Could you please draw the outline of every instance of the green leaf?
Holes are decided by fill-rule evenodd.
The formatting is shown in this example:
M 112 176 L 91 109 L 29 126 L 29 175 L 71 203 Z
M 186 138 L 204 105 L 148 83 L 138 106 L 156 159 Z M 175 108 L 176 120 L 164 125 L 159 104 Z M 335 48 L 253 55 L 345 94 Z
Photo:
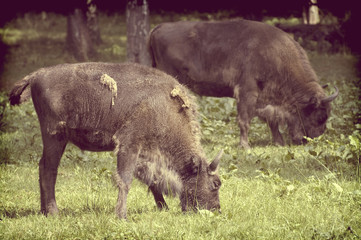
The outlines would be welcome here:
M 289 151 L 288 151 L 284 158 L 287 162 L 288 161 L 294 159 L 295 155 L 294 157 L 294 153 L 293 153 Z
M 317 156 L 318 155 L 316 151 L 312 150 L 309 150 L 309 153 L 313 156 Z
M 358 138 L 354 136 L 349 136 L 350 142 L 351 145 L 358 149 L 360 147 L 360 143 Z

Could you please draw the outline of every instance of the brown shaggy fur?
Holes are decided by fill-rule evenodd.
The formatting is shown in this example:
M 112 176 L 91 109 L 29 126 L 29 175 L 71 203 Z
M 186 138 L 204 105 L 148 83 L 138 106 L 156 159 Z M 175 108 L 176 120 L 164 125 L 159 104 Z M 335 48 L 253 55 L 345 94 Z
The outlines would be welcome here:
M 39 164 L 39 170 L 41 202 L 41 211 L 45 214 L 56 214 L 58 210 L 55 198 L 55 185 L 58 165 L 67 143 L 71 142 L 83 150 L 96 151 L 114 151 L 117 158 L 117 171 L 115 178 L 119 190 L 116 212 L 120 218 L 126 218 L 126 199 L 134 175 L 150 187 L 159 208 L 167 207 L 162 194 L 180 195 L 182 210 L 202 208 L 209 209 L 220 209 L 218 190 L 220 186 L 219 174 L 214 174 L 219 161 L 215 160 L 212 164 L 208 164 L 200 143 L 200 132 L 197 117 L 196 105 L 186 89 L 170 76 L 158 70 L 135 64 L 81 63 L 78 64 L 64 64 L 42 69 L 27 76 L 14 87 L 10 94 L 10 103 L 16 106 L 30 97 L 26 91 L 30 92 L 39 119 L 43 141 L 43 154 Z M 104 76 L 109 83 L 104 85 Z
M 271 129 L 275 144 L 284 145 L 283 139 L 279 131 L 279 125 L 287 124 L 293 143 L 300 144 L 304 136 L 313 137 L 321 135 L 324 131 L 327 119 L 330 112 L 330 102 L 336 97 L 337 93 L 326 101 L 326 94 L 319 84 L 318 79 L 309 62 L 307 55 L 300 45 L 286 33 L 275 27 L 259 22 L 244 20 L 232 20 L 228 21 L 196 22 L 184 21 L 160 24 L 151 31 L 148 42 L 148 47 L 153 62 L 153 66 L 174 76 L 182 83 L 200 95 L 219 97 L 233 97 L 237 99 L 238 122 L 240 129 L 240 147 L 249 148 L 248 135 L 251 119 L 256 116 L 260 117 L 266 121 Z

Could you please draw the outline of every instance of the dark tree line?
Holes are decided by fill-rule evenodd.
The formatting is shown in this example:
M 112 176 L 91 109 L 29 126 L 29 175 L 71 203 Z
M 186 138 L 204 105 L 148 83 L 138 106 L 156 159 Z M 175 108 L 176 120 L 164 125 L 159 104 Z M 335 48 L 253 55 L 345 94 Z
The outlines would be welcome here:
M 95 55 L 94 45 L 101 43 L 100 33 L 97 18 L 96 5 L 92 4 L 92 0 L 87 0 L 88 4 L 86 10 L 86 17 L 85 15 L 80 7 L 69 13 L 67 20 L 67 37 L 66 42 L 67 48 L 74 56 L 79 61 L 87 61 Z M 150 59 L 146 47 L 147 36 L 150 30 L 149 15 L 149 8 L 146 0 L 128 0 L 126 10 L 127 36 L 127 61 L 140 63 L 146 65 L 150 65 Z
M 165 11 L 184 12 L 186 11 L 213 12 L 221 10 L 231 10 L 243 16 L 248 15 L 261 15 L 284 16 L 292 14 L 296 16 L 301 16 L 303 7 L 308 0 L 299 0 L 295 1 L 285 0 L 233 0 L 211 1 L 189 0 L 176 1 L 162 0 L 149 0 L 150 11 Z M 67 0 L 59 1 L 37 0 L 28 1 L 26 0 L 13 0 L 11 4 L 7 4 L 0 8 L 0 21 L 2 22 L 10 20 L 20 14 L 28 12 L 38 12 L 45 11 L 66 14 L 73 9 L 86 6 L 86 0 Z M 325 11 L 328 11 L 339 17 L 343 17 L 347 11 L 355 9 L 358 1 L 352 0 L 335 1 L 325 0 L 318 0 L 319 7 Z M 99 10 L 111 13 L 125 12 L 127 0 L 92 0 Z
M 307 14 L 306 9 L 312 4 L 310 0 L 289 1 L 289 0 L 255 0 L 251 1 L 247 0 L 200 1 L 194 0 L 171 1 L 165 0 L 150 0 L 146 1 L 138 0 L 122 0 L 118 1 L 108 0 L 71 0 L 57 1 L 35 0 L 31 1 L 19 0 L 14 0 L 13 4 L 0 9 L 0 26 L 7 21 L 25 12 L 35 12 L 46 11 L 64 14 L 68 15 L 68 24 L 67 45 L 68 49 L 72 51 L 77 60 L 82 61 L 86 61 L 95 54 L 94 46 L 100 43 L 101 39 L 96 15 L 97 10 L 109 13 L 126 13 L 128 22 L 127 35 L 129 40 L 127 45 L 128 51 L 127 56 L 130 61 L 143 62 L 144 37 L 149 30 L 149 10 L 152 12 L 171 11 L 180 12 L 203 11 L 214 12 L 222 10 L 231 11 L 235 15 L 258 20 L 267 15 L 276 16 L 283 16 L 292 15 L 301 17 L 303 12 Z M 339 2 L 324 0 L 317 0 L 317 4 L 323 13 L 330 12 L 344 20 L 346 15 L 351 16 L 342 26 L 347 42 L 355 52 L 360 52 L 359 39 L 358 34 L 354 34 L 357 30 L 360 13 L 356 11 L 358 9 L 353 0 L 346 0 Z

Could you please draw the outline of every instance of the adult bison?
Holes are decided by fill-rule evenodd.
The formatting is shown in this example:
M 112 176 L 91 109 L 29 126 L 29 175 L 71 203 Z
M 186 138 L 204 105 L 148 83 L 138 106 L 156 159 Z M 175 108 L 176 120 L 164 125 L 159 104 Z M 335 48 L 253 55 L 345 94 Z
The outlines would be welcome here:
M 43 144 L 43 154 L 39 164 L 41 211 L 45 214 L 56 214 L 58 210 L 54 190 L 59 162 L 68 142 L 72 142 L 82 150 L 97 151 L 115 151 L 117 158 L 117 169 L 116 180 L 119 190 L 116 212 L 120 218 L 126 218 L 126 198 L 134 175 L 149 186 L 159 207 L 166 206 L 162 193 L 179 194 L 183 211 L 198 208 L 213 209 L 220 209 L 218 190 L 221 184 L 217 171 L 220 155 L 209 165 L 200 144 L 199 135 L 199 126 L 197 121 L 195 104 L 185 88 L 170 76 L 158 70 L 134 64 L 81 63 L 83 64 L 65 64 L 41 69 L 27 76 L 14 87 L 10 94 L 10 104 L 17 105 L 31 97 L 40 122 Z
M 219 97 L 233 97 L 237 99 L 238 123 L 240 130 L 240 145 L 249 149 L 248 138 L 248 132 L 251 119 L 256 115 L 267 122 L 271 130 L 274 142 L 283 146 L 284 142 L 279 130 L 279 125 L 284 124 L 288 125 L 289 132 L 293 143 L 298 144 L 302 143 L 305 135 L 312 138 L 320 135 L 324 132 L 327 119 L 330 113 L 330 103 L 338 94 L 338 88 L 332 96 L 327 96 L 321 86 L 304 50 L 286 33 L 275 27 L 259 22 L 244 20 L 235 20 L 231 21 L 209 22 L 184 22 L 164 23 L 159 25 L 153 29 L 149 37 L 149 49 L 153 62 L 153 66 L 174 76 L 181 82 L 200 95 Z

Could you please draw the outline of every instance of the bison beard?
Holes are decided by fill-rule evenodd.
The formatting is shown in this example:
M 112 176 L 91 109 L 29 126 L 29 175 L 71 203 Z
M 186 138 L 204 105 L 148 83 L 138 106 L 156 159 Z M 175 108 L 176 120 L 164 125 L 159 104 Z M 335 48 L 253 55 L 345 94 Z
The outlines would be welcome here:
M 174 76 L 182 83 L 200 95 L 219 97 L 233 97 L 237 100 L 238 122 L 240 130 L 240 147 L 249 148 L 248 133 L 252 118 L 259 117 L 267 122 L 273 135 L 273 141 L 277 144 L 283 145 L 284 141 L 279 130 L 279 125 L 287 125 L 293 143 L 298 144 L 302 142 L 304 136 L 317 137 L 324 132 L 327 119 L 331 109 L 330 102 L 337 97 L 338 92 L 328 97 L 320 85 L 317 77 L 310 64 L 306 53 L 297 42 L 292 39 L 288 34 L 275 27 L 259 22 L 244 20 L 231 20 L 233 21 L 195 22 L 185 21 L 161 24 L 155 27 L 149 35 L 148 44 L 153 66 Z
M 15 85 L 10 94 L 10 105 L 18 105 L 31 97 L 39 119 L 43 142 L 43 154 L 39 163 L 39 176 L 41 203 L 41 211 L 45 214 L 58 214 L 58 209 L 55 198 L 55 185 L 58 166 L 67 143 L 71 142 L 83 150 L 96 151 L 114 151 L 117 158 L 117 171 L 115 178 L 119 190 L 116 211 L 119 218 L 126 218 L 126 199 L 134 176 L 148 185 L 159 208 L 167 207 L 162 194 L 180 195 L 182 210 L 201 208 L 220 209 L 218 190 L 220 186 L 220 180 L 217 172 L 220 155 L 209 165 L 200 144 L 200 133 L 195 102 L 185 88 L 170 76 L 158 70 L 134 64 L 82 63 L 80 64 L 65 64 L 41 69 L 27 76 Z

